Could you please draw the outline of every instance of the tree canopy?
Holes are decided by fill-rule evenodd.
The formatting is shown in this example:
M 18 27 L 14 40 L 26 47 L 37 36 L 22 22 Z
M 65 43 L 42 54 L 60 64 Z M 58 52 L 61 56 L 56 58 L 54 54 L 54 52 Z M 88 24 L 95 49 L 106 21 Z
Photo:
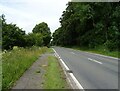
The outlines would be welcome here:
M 120 8 L 119 3 L 111 2 L 113 3 L 101 3 L 95 2 L 87 3 L 69 2 L 67 5 L 67 7 L 60 18 L 61 27 L 55 30 L 55 31 L 53 34 L 53 44 L 57 45 L 66 46 L 76 46 L 83 47 L 94 48 L 100 45 L 102 45 L 109 49 L 110 50 L 118 50 L 118 46 L 120 46 L 120 40 L 117 38 L 120 38 L 120 20 L 119 22 L 120 16 Z
M 24 31 L 18 27 L 17 28 L 16 24 L 11 24 L 13 23 L 9 24 L 8 24 L 5 22 L 4 15 L 2 15 L 2 46 L 3 44 L 2 48 L 5 49 L 10 49 L 14 46 L 22 46 L 20 47 L 25 46 L 24 35 L 25 35 L 25 31 Z
M 50 34 L 50 29 L 47 24 L 48 23 L 43 22 L 42 23 L 36 24 L 37 25 L 33 28 L 32 32 L 33 30 L 33 33 L 40 33 L 44 35 L 45 34 Z
M 42 40 L 43 38 L 43 44 L 46 46 L 48 46 L 50 42 L 51 38 L 51 34 L 50 29 L 47 24 L 48 23 L 43 22 L 38 24 L 32 29 L 34 30 L 32 30 L 35 35 L 37 32 L 37 36 L 38 34 L 42 34 L 43 35 Z
M 16 24 L 11 24 L 13 23 L 7 24 L 6 21 L 5 17 L 3 14 L 0 19 L 0 20 L 2 23 L 2 49 L 11 49 L 14 47 L 12 46 L 26 47 L 30 47 L 35 45 L 36 46 L 48 46 L 50 42 L 51 38 L 51 33 L 49 28 L 47 24 L 48 23 L 45 23 L 43 22 L 37 25 L 33 28 L 33 33 L 26 34 L 24 30 L 23 32 L 23 29 L 19 28 Z

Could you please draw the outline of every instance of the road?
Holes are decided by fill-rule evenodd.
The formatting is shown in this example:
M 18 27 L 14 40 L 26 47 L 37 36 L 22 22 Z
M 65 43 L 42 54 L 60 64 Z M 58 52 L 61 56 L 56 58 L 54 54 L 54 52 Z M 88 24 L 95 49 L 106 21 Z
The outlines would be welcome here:
M 86 89 L 118 89 L 118 59 L 116 58 L 107 57 L 91 53 L 81 51 L 68 48 L 58 47 L 54 47 L 54 49 L 58 54 L 64 62 L 68 67 L 71 71 L 72 70 L 74 75 L 79 82 L 85 90 Z

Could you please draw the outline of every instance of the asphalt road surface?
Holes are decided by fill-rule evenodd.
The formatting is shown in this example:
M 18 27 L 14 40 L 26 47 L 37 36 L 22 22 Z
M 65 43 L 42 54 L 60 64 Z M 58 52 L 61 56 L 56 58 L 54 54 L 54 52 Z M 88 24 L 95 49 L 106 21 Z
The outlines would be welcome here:
M 108 57 L 103 56 L 91 53 L 83 52 L 84 51 L 75 50 L 68 48 L 58 47 L 54 47 L 55 50 L 61 58 L 69 68 L 71 70 L 72 70 L 74 75 L 77 79 L 84 89 L 118 89 L 118 58 L 114 58 Z

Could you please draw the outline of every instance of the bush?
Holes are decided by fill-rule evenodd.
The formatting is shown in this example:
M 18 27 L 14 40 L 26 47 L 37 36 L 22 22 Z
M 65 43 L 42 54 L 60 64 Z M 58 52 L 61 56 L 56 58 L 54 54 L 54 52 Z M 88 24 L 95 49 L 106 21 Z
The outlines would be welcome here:
M 108 41 L 104 43 L 104 46 L 110 51 L 118 50 L 118 43 L 114 41 L 110 40 L 108 40 Z

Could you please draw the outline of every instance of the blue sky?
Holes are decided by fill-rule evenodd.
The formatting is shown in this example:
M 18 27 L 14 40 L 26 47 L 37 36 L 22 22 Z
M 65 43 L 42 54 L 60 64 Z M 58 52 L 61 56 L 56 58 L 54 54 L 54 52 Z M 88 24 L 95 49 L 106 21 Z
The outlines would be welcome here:
M 21 28 L 26 31 L 26 33 L 32 32 L 33 27 L 37 24 L 41 22 L 46 22 L 50 28 L 51 32 L 55 32 L 53 31 L 56 29 L 60 26 L 59 19 L 61 17 L 62 13 L 66 8 L 66 4 L 71 0 L 0 0 L 0 14 L 5 14 L 5 16 L 7 23 L 11 23 L 16 24 Z

